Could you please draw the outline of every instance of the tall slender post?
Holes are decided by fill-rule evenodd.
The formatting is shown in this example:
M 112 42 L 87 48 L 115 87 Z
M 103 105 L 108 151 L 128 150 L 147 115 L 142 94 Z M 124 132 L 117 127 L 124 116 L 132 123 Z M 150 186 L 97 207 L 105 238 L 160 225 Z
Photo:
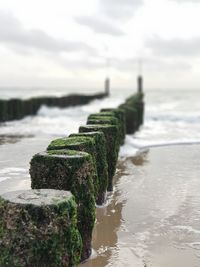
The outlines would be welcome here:
M 110 94 L 110 79 L 107 77 L 105 80 L 105 93 L 108 97 Z
M 138 93 L 142 93 L 143 91 L 143 78 L 140 74 L 137 79 L 137 85 Z

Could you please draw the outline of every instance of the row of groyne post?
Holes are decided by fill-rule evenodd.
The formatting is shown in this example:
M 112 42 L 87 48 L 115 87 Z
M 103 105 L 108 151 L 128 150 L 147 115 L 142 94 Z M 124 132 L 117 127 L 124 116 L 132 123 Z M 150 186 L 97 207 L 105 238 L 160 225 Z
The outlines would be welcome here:
M 138 91 L 119 106 L 115 108 L 106 108 L 88 116 L 86 125 L 80 126 L 78 133 L 73 133 L 68 136 L 54 140 L 50 143 L 45 151 L 35 154 L 30 162 L 31 190 L 19 191 L 5 194 L 0 197 L 0 266 L 8 266 L 19 267 L 31 266 L 35 267 L 76 266 L 81 262 L 89 258 L 91 254 L 92 231 L 95 224 L 96 214 L 96 205 L 103 205 L 106 200 L 106 193 L 113 190 L 113 177 L 115 174 L 120 146 L 124 144 L 126 134 L 134 134 L 143 123 L 144 109 L 143 93 Z
M 35 97 L 27 99 L 20 99 L 16 98 L 5 100 L 7 99 L 0 99 L 0 123 L 3 122 L 14 120 L 18 120 L 24 118 L 25 116 L 36 115 L 41 106 L 43 105 L 51 107 L 56 107 L 65 108 L 67 107 L 80 105 L 87 104 L 91 101 L 95 99 L 100 99 L 105 97 L 108 95 L 106 91 L 105 93 L 99 93 L 91 95 L 76 94 L 66 95 L 68 96 L 54 97 L 56 96 L 48 97 Z

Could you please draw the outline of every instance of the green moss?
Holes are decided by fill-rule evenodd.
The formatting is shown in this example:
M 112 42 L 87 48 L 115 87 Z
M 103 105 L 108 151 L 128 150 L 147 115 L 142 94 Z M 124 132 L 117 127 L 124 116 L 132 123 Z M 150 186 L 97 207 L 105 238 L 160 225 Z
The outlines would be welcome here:
M 71 134 L 70 137 L 84 137 L 91 138 L 95 140 L 96 152 L 95 157 L 96 155 L 97 172 L 99 180 L 99 191 L 96 199 L 96 203 L 99 205 L 101 205 L 103 204 L 105 200 L 106 192 L 108 184 L 108 168 L 106 156 L 106 141 L 103 133 L 101 132 L 87 132 L 89 133 L 85 133 Z
M 117 153 L 119 152 L 120 142 L 120 125 L 118 119 L 112 116 L 113 117 L 103 116 L 98 116 L 100 117 L 88 118 L 87 123 L 87 125 L 95 125 L 99 124 L 114 125 L 117 127 L 117 138 L 116 136 L 117 140 L 116 139 L 117 147 Z
M 8 101 L 6 100 L 0 100 L 0 122 L 3 122 L 7 120 L 8 116 Z
M 65 138 L 61 138 L 53 140 L 49 145 L 47 149 L 48 150 L 62 149 L 66 149 L 68 147 L 66 146 L 75 145 L 80 146 L 84 144 L 86 141 L 86 143 L 89 142 L 93 147 L 95 144 L 96 143 L 92 140 L 87 138 L 88 137 L 83 137 L 71 138 L 67 137 Z
M 80 232 L 82 239 L 83 243 L 82 260 L 83 260 L 89 257 L 91 252 L 91 246 L 92 232 L 95 220 L 95 203 L 93 179 L 94 173 L 94 167 L 92 157 L 88 153 L 82 152 L 77 151 L 77 156 L 74 152 L 72 157 L 70 150 L 53 150 L 37 154 L 32 158 L 31 163 L 30 171 L 31 179 L 31 184 L 32 188 L 53 188 L 55 189 L 71 191 L 75 198 L 76 202 L 78 206 L 78 228 Z
M 139 127 L 142 123 L 143 125 L 144 110 L 144 103 L 141 99 L 140 101 L 130 102 L 132 101 L 127 101 L 127 103 L 130 107 L 134 107 L 137 111 L 138 117 L 138 122 L 137 124 L 139 129 Z
M 107 155 L 108 171 L 108 191 L 111 191 L 113 188 L 113 184 L 112 182 L 114 174 L 115 174 L 117 161 L 118 157 L 119 146 L 118 139 L 119 132 L 118 127 L 114 125 L 98 124 L 96 125 L 90 125 L 82 126 L 79 128 L 79 132 L 89 132 L 100 131 L 104 133 L 106 141 L 106 151 Z
M 119 106 L 119 109 L 124 111 L 125 112 L 126 120 L 126 132 L 127 134 L 131 134 L 135 132 L 136 130 L 137 132 L 138 126 L 138 115 L 137 110 L 133 108 L 126 104 L 123 104 Z
M 103 108 L 105 109 L 101 109 L 101 113 L 105 114 L 109 114 L 110 113 L 114 114 L 115 117 L 118 118 L 118 119 L 120 123 L 120 144 L 123 145 L 124 143 L 126 132 L 126 118 L 124 110 L 117 109 L 111 108 Z
M 118 119 L 113 116 L 107 116 L 97 115 L 99 116 L 95 115 L 97 116 L 89 116 L 87 122 L 87 124 L 106 124 L 117 125 L 119 128 L 118 123 L 119 125 Z M 95 123 L 96 122 L 98 123 Z
M 138 118 L 137 126 L 139 127 L 143 122 L 144 113 L 144 109 L 143 94 L 138 93 L 130 97 L 126 100 L 126 105 L 127 105 L 137 110 Z
M 80 235 L 77 229 L 77 207 L 73 197 L 67 197 L 55 204 L 48 205 L 44 204 L 39 205 L 35 205 L 34 199 L 23 203 L 21 201 L 18 203 L 8 199 L 3 197 L 0 198 L 0 212 L 1 216 L 0 221 L 0 252 L 0 266 L 5 267 L 25 267 L 29 266 L 40 267 L 40 266 L 47 267 L 63 266 L 68 267 L 75 267 L 80 261 L 82 247 L 82 243 Z M 50 198 L 53 190 L 51 189 L 49 193 L 44 190 L 47 194 Z
M 78 151 L 67 149 L 69 150 L 65 149 L 67 150 L 61 149 L 56 149 L 56 148 L 53 150 L 48 150 L 48 154 L 50 155 L 54 155 L 55 154 L 55 150 L 59 150 L 59 154 L 61 157 L 61 155 L 65 156 L 66 155 L 70 157 L 76 156 L 76 158 L 79 154 L 79 156 L 86 155 L 83 153 Z M 34 157 L 37 155 L 33 156 Z
M 135 103 L 139 101 L 142 101 L 144 96 L 144 94 L 142 93 L 134 93 L 136 94 L 132 95 L 126 99 L 126 102 L 130 102 L 134 104 Z
M 92 157 L 92 159 L 94 167 L 95 173 L 94 171 L 93 179 L 95 195 L 95 199 L 97 199 L 99 191 L 99 178 L 97 174 L 96 155 L 96 145 L 95 140 L 90 138 L 81 136 L 76 136 L 78 137 L 69 137 L 57 139 L 52 141 L 49 145 L 47 149 L 49 151 L 54 150 L 65 149 L 70 150 L 81 151 L 89 153 Z

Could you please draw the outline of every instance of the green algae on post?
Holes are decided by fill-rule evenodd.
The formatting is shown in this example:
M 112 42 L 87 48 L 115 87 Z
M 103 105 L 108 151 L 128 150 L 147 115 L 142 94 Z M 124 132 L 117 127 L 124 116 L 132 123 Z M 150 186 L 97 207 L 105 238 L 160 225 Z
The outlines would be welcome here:
M 81 258 L 83 260 L 87 259 L 91 253 L 91 247 L 92 231 L 94 226 L 95 218 L 95 206 L 94 189 L 93 182 L 92 178 L 94 174 L 94 167 L 92 157 L 88 153 L 84 152 L 69 150 L 50 150 L 34 155 L 31 161 L 30 171 L 31 179 L 31 184 L 32 188 L 51 188 L 55 189 L 71 191 L 75 198 L 75 200 L 78 206 L 78 228 L 81 235 L 82 240 L 83 244 L 83 248 Z
M 144 97 L 143 93 L 138 93 L 130 97 L 126 100 L 126 104 L 136 109 L 138 114 L 138 128 L 142 123 L 143 125 L 144 110 L 144 106 L 143 97 Z
M 0 256 L 0 266 L 5 267 L 25 267 L 29 266 L 40 267 L 53 267 L 57 266 L 70 267 L 75 266 L 79 263 L 82 249 L 82 241 L 77 226 L 77 206 L 73 196 L 70 192 L 48 189 L 43 189 L 41 190 L 37 190 L 17 191 L 5 194 L 0 197 Z
M 99 191 L 97 197 L 96 202 L 98 205 L 102 205 L 105 201 L 106 194 L 108 183 L 108 168 L 106 156 L 106 142 L 104 134 L 101 132 L 89 132 L 87 133 L 82 133 L 72 134 L 68 137 L 84 137 L 91 138 L 95 140 L 96 154 L 95 152 L 96 160 L 97 172 L 99 183 Z
M 92 157 L 93 162 L 94 166 L 93 184 L 94 184 L 95 199 L 99 198 L 98 197 L 99 191 L 99 178 L 97 174 L 96 157 L 96 144 L 94 139 L 89 138 L 85 136 L 78 136 L 76 137 L 69 137 L 56 139 L 51 142 L 47 148 L 47 150 L 54 150 L 65 149 L 72 150 L 81 151 L 89 153 Z
M 116 118 L 118 118 L 119 122 L 120 132 L 120 144 L 123 145 L 124 143 L 126 132 L 126 121 L 125 112 L 122 110 L 115 108 L 117 109 L 113 108 L 103 108 L 105 109 L 101 109 L 101 113 L 99 114 L 106 114 L 113 113 Z
M 88 117 L 87 124 L 93 124 L 93 121 L 96 125 L 97 123 L 104 124 L 108 124 L 117 125 L 119 129 L 119 142 L 121 145 L 124 141 L 125 133 L 123 133 L 123 127 L 126 127 L 122 125 L 122 121 L 121 118 L 114 113 L 115 112 L 102 112 L 90 114 Z M 100 122 L 95 123 L 96 120 L 99 120 Z
M 112 116 L 108 117 L 109 116 L 101 116 L 92 118 L 89 117 L 87 121 L 87 125 L 95 125 L 99 124 L 114 125 L 117 127 L 117 132 L 118 132 L 116 137 L 117 139 L 116 138 L 118 145 L 118 149 L 117 153 L 119 152 L 120 142 L 120 130 L 119 123 L 118 119 Z
M 0 122 L 3 122 L 7 120 L 8 116 L 7 112 L 8 106 L 8 101 L 6 100 L 0 100 Z
M 138 127 L 138 115 L 137 110 L 131 107 L 127 104 L 123 104 L 119 106 L 119 109 L 124 111 L 125 112 L 126 122 L 126 133 L 128 134 L 132 134 L 137 131 Z
M 104 116 L 100 115 L 96 116 L 98 115 L 95 116 L 91 115 L 88 117 L 87 124 L 106 124 L 117 125 L 115 126 L 120 127 L 118 126 L 119 122 L 118 119 L 113 116 Z
M 115 125 L 98 124 L 96 125 L 90 125 L 82 126 L 79 128 L 79 132 L 92 132 L 96 131 L 99 132 L 99 131 L 103 132 L 106 140 L 106 151 L 107 155 L 108 171 L 108 191 L 112 191 L 113 189 L 113 182 L 112 182 L 114 174 L 115 174 L 119 148 L 118 137 L 119 132 L 118 131 L 118 127 Z

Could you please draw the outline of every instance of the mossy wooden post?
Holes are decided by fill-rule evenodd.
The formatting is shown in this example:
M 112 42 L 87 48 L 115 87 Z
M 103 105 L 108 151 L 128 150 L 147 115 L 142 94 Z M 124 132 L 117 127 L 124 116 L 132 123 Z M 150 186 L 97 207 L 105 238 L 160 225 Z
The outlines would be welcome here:
M 131 107 L 127 104 L 123 104 L 119 106 L 119 109 L 123 110 L 125 112 L 126 120 L 126 133 L 129 134 L 133 134 L 138 128 L 138 117 L 137 110 Z
M 116 118 L 118 118 L 118 119 L 120 123 L 120 144 L 123 145 L 125 140 L 126 130 L 126 121 L 125 112 L 122 110 L 115 108 L 117 109 L 111 108 L 103 108 L 105 109 L 101 109 L 101 113 L 106 114 L 106 113 L 108 114 L 109 112 L 113 113 Z
M 3 122 L 7 120 L 7 113 L 8 101 L 6 100 L 0 100 L 0 122 Z
M 137 127 L 138 129 L 140 125 L 143 124 L 144 108 L 143 95 L 144 97 L 143 93 L 138 93 L 133 95 L 127 99 L 125 104 L 132 108 L 133 108 L 137 110 Z
M 116 140 L 117 142 L 116 141 L 117 147 L 116 145 L 117 149 L 117 154 L 118 154 L 120 146 L 120 131 L 119 120 L 113 116 L 97 116 L 93 117 L 93 115 L 89 115 L 87 121 L 87 125 L 95 125 L 99 124 L 114 125 L 117 127 L 117 133 L 118 131 L 116 138 L 117 138 Z
M 10 114 L 11 118 L 9 119 L 16 120 L 21 119 L 22 117 L 22 100 L 18 99 L 10 99 Z
M 31 99 L 25 99 L 23 102 L 23 116 L 28 116 L 33 115 L 33 110 L 32 103 Z
M 94 113 L 89 115 L 87 119 L 87 124 L 94 124 L 92 123 L 94 122 L 90 123 L 90 121 L 99 121 L 100 123 L 98 124 L 107 124 L 116 125 L 119 129 L 119 142 L 121 142 L 121 123 L 119 119 L 117 118 L 113 112 L 97 112 L 99 113 Z
M 96 154 L 95 153 L 96 159 L 97 173 L 99 180 L 99 192 L 97 197 L 96 202 L 98 205 L 102 205 L 105 201 L 107 188 L 108 186 L 108 167 L 106 155 L 106 142 L 104 134 L 101 132 L 89 132 L 87 133 L 82 133 L 72 134 L 68 137 L 85 137 L 90 138 L 95 140 Z
M 100 131 L 104 133 L 106 141 L 106 151 L 107 155 L 108 171 L 108 186 L 107 190 L 110 191 L 114 190 L 113 189 L 113 177 L 115 173 L 118 156 L 119 145 L 118 140 L 118 127 L 115 125 L 98 124 L 96 125 L 90 125 L 82 126 L 79 128 L 79 132 L 83 133 L 84 132 L 89 132 Z
M 138 86 L 137 90 L 139 94 L 142 94 L 143 90 L 143 78 L 140 74 L 137 79 L 137 88 Z
M 83 260 L 87 259 L 91 253 L 91 248 L 92 232 L 95 220 L 95 206 L 94 189 L 93 182 L 92 178 L 94 174 L 94 168 L 91 155 L 87 153 L 78 151 L 68 150 L 52 150 L 40 153 L 34 155 L 31 161 L 30 173 L 31 177 L 31 184 L 32 188 L 53 188 L 55 189 L 71 191 L 75 198 L 76 202 L 78 206 L 78 228 L 80 232 L 82 238 L 83 244 L 83 248 L 81 258 Z
M 81 151 L 89 153 L 92 157 L 94 168 L 93 181 L 94 187 L 95 199 L 97 200 L 99 196 L 99 178 L 97 174 L 96 155 L 96 145 L 95 140 L 87 137 L 82 137 L 78 136 L 80 137 L 72 137 L 60 138 L 52 141 L 47 148 L 47 150 L 57 150 L 64 149 Z
M 142 125 L 144 121 L 144 108 L 145 106 L 144 101 L 140 100 L 136 105 L 137 105 L 138 115 L 139 125 Z
M 5 267 L 25 267 L 29 266 L 40 267 L 51 267 L 60 266 L 67 267 L 76 266 L 80 261 L 82 246 L 81 238 L 77 226 L 77 206 L 71 193 L 66 191 L 52 190 L 40 189 L 42 190 L 37 190 L 17 191 L 5 194 L 0 197 L 0 266 Z

